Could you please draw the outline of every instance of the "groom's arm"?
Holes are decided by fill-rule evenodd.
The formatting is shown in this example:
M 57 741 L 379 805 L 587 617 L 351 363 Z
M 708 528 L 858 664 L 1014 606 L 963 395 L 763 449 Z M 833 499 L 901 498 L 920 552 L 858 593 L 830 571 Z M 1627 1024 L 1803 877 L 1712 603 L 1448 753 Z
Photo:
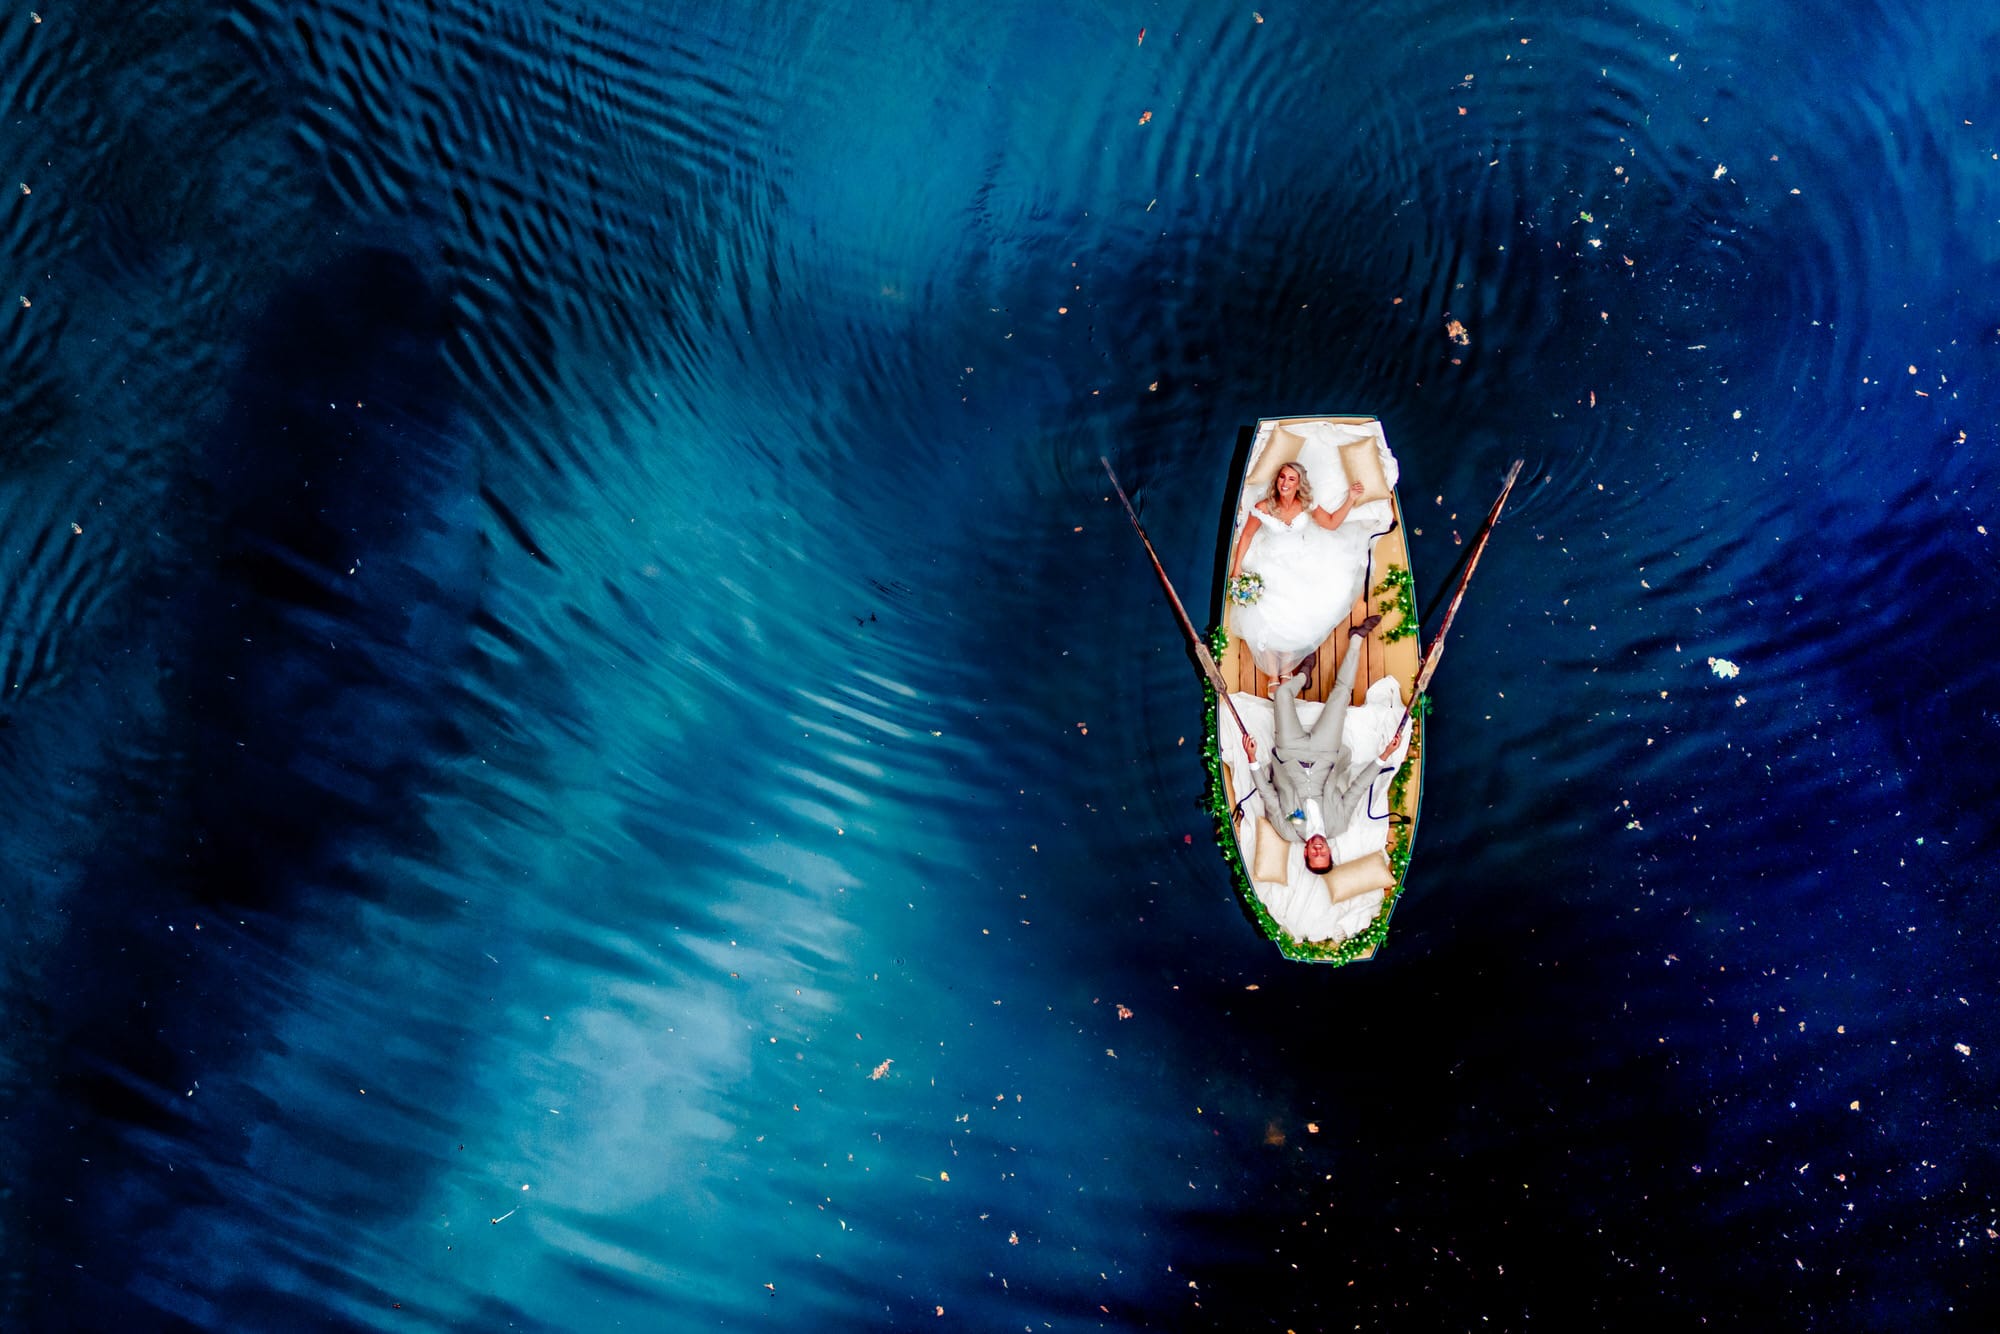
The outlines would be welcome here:
M 1367 786 L 1383 775 L 1394 772 L 1394 767 L 1382 764 L 1377 760 L 1366 765 L 1349 777 L 1348 784 L 1350 789 Z
M 1286 840 L 1294 842 L 1302 842 L 1283 807 L 1270 773 L 1268 764 L 1256 764 L 1251 771 L 1253 784 L 1264 801 L 1265 817 Z
M 1350 798 L 1364 790 L 1380 777 L 1394 772 L 1394 767 L 1382 764 L 1378 761 L 1369 763 L 1356 772 L 1348 776 L 1338 787 L 1339 803 L 1345 808 Z

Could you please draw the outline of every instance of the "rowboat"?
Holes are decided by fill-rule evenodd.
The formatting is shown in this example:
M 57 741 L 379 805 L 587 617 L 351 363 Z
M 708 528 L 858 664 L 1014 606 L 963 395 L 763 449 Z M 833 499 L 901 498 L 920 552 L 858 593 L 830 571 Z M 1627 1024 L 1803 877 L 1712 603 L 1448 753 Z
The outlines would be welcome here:
M 1421 667 L 1415 597 L 1394 462 L 1378 418 L 1362 415 L 1269 417 L 1241 430 L 1227 485 L 1207 645 L 1230 696 L 1227 702 L 1205 682 L 1207 713 L 1204 752 L 1216 838 L 1248 915 L 1288 959 L 1335 965 L 1374 959 L 1404 888 L 1422 796 L 1423 709 L 1416 705 Z M 1338 456 L 1351 480 L 1373 460 L 1388 466 L 1365 481 L 1380 504 L 1357 504 L 1345 522 L 1371 524 L 1359 596 L 1314 652 L 1309 684 L 1298 695 L 1300 719 L 1309 725 L 1328 701 L 1353 629 L 1379 610 L 1382 619 L 1364 636 L 1343 736 L 1358 764 L 1371 762 L 1387 740 L 1394 774 L 1377 777 L 1354 827 L 1333 840 L 1337 865 L 1323 877 L 1307 870 L 1297 846 L 1279 837 L 1251 784 L 1238 728 L 1242 719 L 1269 744 L 1270 697 L 1275 683 L 1247 649 L 1236 625 L 1246 611 L 1227 595 L 1227 575 L 1248 508 L 1283 463 L 1303 460 L 1310 456 L 1322 503 L 1331 510 L 1339 498 L 1326 487 Z
M 1241 430 L 1229 477 L 1208 636 L 1198 633 L 1109 458 L 1101 460 L 1204 681 L 1207 711 L 1203 751 L 1216 836 L 1247 914 L 1288 959 L 1334 965 L 1374 959 L 1404 888 L 1421 799 L 1426 694 L 1467 587 L 1525 463 L 1515 459 L 1488 514 L 1466 550 L 1437 630 L 1420 654 L 1414 589 L 1397 484 L 1400 471 L 1376 417 L 1337 415 L 1267 418 Z M 1325 830 L 1334 863 L 1321 874 L 1306 868 L 1300 845 L 1280 835 L 1253 780 L 1243 739 L 1255 735 L 1260 755 L 1273 753 L 1274 681 L 1240 632 L 1248 618 L 1272 632 L 1262 646 L 1273 668 L 1310 645 L 1308 683 L 1295 693 L 1298 723 L 1312 730 L 1326 707 L 1344 708 L 1339 757 L 1324 731 L 1312 735 L 1323 747 L 1293 758 L 1346 762 L 1347 800 L 1366 794 L 1344 828 Z M 1287 462 L 1297 462 L 1325 493 L 1315 498 L 1333 514 L 1351 481 L 1363 490 L 1324 548 L 1288 547 L 1273 556 L 1279 601 L 1245 610 L 1244 589 L 1232 596 L 1227 577 L 1251 506 Z M 1342 698 L 1330 699 L 1350 653 L 1356 667 Z M 1324 600 L 1281 595 L 1330 588 Z M 1312 825 L 1312 803 L 1289 817 Z M 1332 627 L 1315 647 L 1310 642 L 1324 624 Z M 1304 574 L 1285 560 L 1304 555 Z M 1342 620 L 1338 599 L 1353 598 Z

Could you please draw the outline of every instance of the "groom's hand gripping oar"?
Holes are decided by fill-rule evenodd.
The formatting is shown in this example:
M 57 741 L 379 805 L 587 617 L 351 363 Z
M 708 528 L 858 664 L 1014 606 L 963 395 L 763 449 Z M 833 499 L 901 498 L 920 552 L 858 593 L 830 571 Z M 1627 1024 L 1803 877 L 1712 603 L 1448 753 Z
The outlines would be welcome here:
M 1160 583 L 1201 668 L 1217 692 L 1218 698 L 1236 723 L 1248 746 L 1254 746 L 1248 729 L 1234 705 L 1229 689 L 1206 644 L 1196 632 L 1131 504 L 1107 458 L 1101 457 L 1101 461 L 1135 530 L 1141 538 Z
M 1524 462 L 1516 459 L 1507 474 L 1501 490 L 1476 538 L 1438 631 L 1422 658 L 1411 699 L 1379 758 L 1386 761 L 1395 750 L 1416 703 L 1425 693 L 1439 661 L 1446 636 L 1465 594 L 1466 588 Z

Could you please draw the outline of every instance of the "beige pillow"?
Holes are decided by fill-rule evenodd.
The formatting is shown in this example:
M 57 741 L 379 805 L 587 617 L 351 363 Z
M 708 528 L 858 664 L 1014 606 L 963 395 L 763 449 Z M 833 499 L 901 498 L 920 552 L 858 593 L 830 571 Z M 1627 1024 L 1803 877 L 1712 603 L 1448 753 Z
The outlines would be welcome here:
M 1287 883 L 1288 879 L 1289 857 L 1291 845 L 1264 817 L 1258 816 L 1254 822 L 1256 829 L 1256 848 L 1252 869 L 1252 880 L 1263 882 Z
M 1302 441 L 1301 437 L 1282 426 L 1275 426 L 1268 441 L 1255 466 L 1245 478 L 1245 487 L 1252 488 L 1251 501 L 1261 497 L 1283 465 L 1296 460 Z
M 1360 858 L 1334 866 L 1323 876 L 1331 901 L 1339 903 L 1376 890 L 1385 890 L 1395 884 L 1395 875 L 1385 852 L 1379 850 Z
M 1365 440 L 1340 447 L 1339 454 L 1348 481 L 1362 483 L 1364 490 L 1356 503 L 1388 499 L 1391 494 L 1374 440 Z M 1340 503 L 1336 498 L 1328 503 L 1329 508 Z

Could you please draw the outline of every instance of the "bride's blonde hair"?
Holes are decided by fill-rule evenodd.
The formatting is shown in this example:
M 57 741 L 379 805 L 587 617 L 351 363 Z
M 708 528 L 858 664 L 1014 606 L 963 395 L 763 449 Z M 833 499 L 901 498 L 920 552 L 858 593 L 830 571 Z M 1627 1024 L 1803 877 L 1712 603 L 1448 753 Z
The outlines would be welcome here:
M 1311 509 L 1313 504 L 1313 494 L 1307 473 L 1303 466 L 1294 461 L 1284 464 L 1275 472 L 1265 495 L 1262 499 L 1275 509 L 1278 501 L 1278 479 L 1286 468 L 1291 468 L 1297 473 L 1299 480 L 1297 497 L 1306 509 Z

